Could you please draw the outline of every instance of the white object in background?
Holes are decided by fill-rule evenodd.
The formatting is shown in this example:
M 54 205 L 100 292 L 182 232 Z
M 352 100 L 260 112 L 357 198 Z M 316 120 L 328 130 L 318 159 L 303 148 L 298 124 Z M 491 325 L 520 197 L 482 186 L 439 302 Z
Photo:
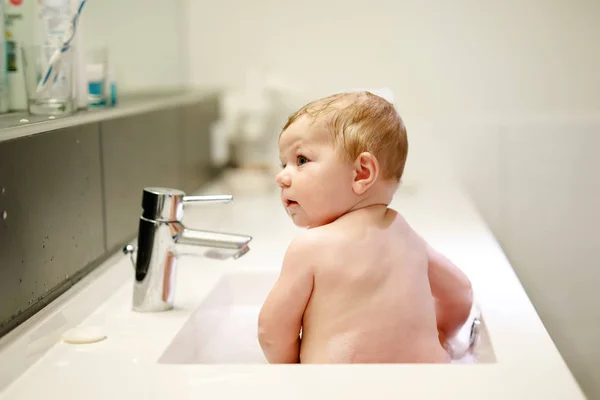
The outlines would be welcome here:
M 264 74 L 260 68 L 252 67 L 247 69 L 244 85 L 241 89 L 226 94 L 223 99 L 222 108 L 224 109 L 222 130 L 223 138 L 232 143 L 234 150 L 232 156 L 240 167 L 244 167 L 261 165 L 267 162 L 265 155 L 267 152 L 265 148 L 269 144 L 266 139 L 272 114 L 272 106 L 267 95 Z
M 25 83 L 22 48 L 20 43 L 15 41 L 9 46 L 13 49 L 9 51 L 9 57 L 14 58 L 14 67 L 9 64 L 8 73 L 8 85 L 10 109 L 12 111 L 23 111 L 27 110 L 27 100 Z
M 243 140 L 247 140 L 255 142 L 260 140 L 265 137 L 266 132 L 265 128 L 269 114 L 270 107 L 266 92 L 265 78 L 258 68 L 249 68 L 246 72 L 246 76 L 245 85 L 242 96 L 242 110 L 243 116 L 241 130 Z
M 228 91 L 223 94 L 219 103 L 219 115 L 222 117 L 210 127 L 212 161 L 215 166 L 223 166 L 228 163 L 231 157 L 230 150 L 230 144 L 234 141 L 237 136 L 239 119 L 239 94 L 234 91 Z
M 23 61 L 22 46 L 29 46 L 34 44 L 34 20 L 38 6 L 37 2 L 31 1 L 15 2 L 8 0 L 4 0 L 6 19 L 6 39 L 8 63 L 8 83 L 10 111 L 23 111 L 27 110 L 27 99 L 23 66 Z
M 255 66 L 247 69 L 244 84 L 241 88 L 235 88 L 225 93 L 222 98 L 220 112 L 221 118 L 218 130 L 219 134 L 213 133 L 215 139 L 223 150 L 226 143 L 229 152 L 229 143 L 234 144 L 231 156 L 241 167 L 262 168 L 272 164 L 278 166 L 277 147 L 277 137 L 290 114 L 300 107 L 306 96 L 305 85 L 300 85 L 287 79 L 281 75 Z
M 220 120 L 211 125 L 210 131 L 211 147 L 211 162 L 214 167 L 222 167 L 226 165 L 229 160 L 229 144 L 226 121 Z

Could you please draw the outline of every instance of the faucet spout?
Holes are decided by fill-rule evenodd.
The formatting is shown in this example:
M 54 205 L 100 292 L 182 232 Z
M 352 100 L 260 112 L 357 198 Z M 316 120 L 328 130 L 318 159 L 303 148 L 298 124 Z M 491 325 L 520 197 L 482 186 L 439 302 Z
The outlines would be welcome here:
M 229 249 L 239 249 L 247 245 L 251 238 L 251 236 L 202 230 L 189 229 L 184 227 L 183 231 L 181 233 L 176 239 L 176 243 L 180 244 Z
M 209 258 L 223 259 L 230 258 L 236 259 L 247 253 L 250 250 L 248 245 L 252 238 L 251 236 L 210 231 L 190 229 L 183 227 L 179 235 L 174 238 L 178 255 L 203 255 Z M 200 248 L 205 248 L 203 254 Z

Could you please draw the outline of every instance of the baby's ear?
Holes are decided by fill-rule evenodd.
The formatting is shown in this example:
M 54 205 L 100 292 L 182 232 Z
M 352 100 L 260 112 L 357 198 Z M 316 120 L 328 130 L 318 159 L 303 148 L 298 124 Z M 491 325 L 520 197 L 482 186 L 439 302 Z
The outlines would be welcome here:
M 364 193 L 376 182 L 379 174 L 379 165 L 375 156 L 368 152 L 362 152 L 356 159 L 354 163 L 354 178 L 352 184 L 353 191 L 358 195 L 362 195 Z

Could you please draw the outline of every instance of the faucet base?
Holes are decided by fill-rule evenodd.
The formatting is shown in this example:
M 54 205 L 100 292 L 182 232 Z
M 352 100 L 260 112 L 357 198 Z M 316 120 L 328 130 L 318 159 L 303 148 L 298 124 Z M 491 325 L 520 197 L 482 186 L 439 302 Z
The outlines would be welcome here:
M 164 304 L 162 305 L 157 305 L 150 308 L 143 306 L 144 305 L 136 306 L 135 305 L 132 307 L 132 311 L 142 313 L 155 313 L 169 311 L 173 309 L 173 305 L 169 304 Z

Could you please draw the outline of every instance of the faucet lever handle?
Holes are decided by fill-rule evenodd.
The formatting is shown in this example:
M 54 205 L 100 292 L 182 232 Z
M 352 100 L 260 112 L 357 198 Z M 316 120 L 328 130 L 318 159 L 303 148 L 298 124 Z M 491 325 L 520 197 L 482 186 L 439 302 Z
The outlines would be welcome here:
M 183 196 L 183 203 L 186 205 L 190 203 L 227 203 L 233 200 L 233 195 L 212 195 L 208 196 Z
M 225 203 L 233 201 L 233 196 L 229 195 L 191 196 L 186 196 L 183 191 L 176 189 L 157 187 L 148 187 L 143 190 L 142 203 L 142 217 L 150 220 L 171 222 L 176 221 L 181 221 L 183 217 L 183 211 L 184 205 L 190 205 L 196 203 Z

